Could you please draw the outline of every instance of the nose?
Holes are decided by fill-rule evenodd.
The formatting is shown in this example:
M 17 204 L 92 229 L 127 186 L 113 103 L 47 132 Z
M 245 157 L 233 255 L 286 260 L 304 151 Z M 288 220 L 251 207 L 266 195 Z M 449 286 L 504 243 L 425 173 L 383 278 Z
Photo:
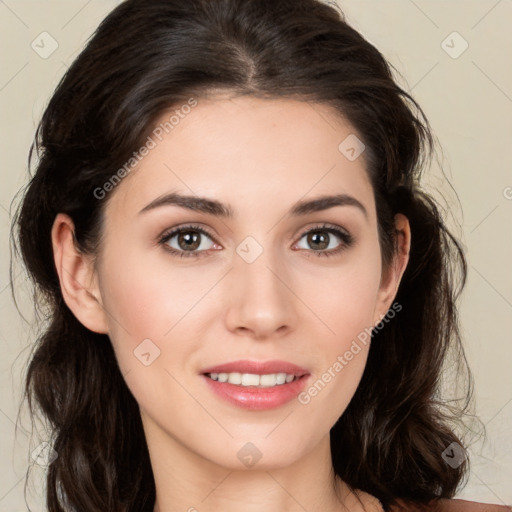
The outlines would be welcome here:
M 236 255 L 233 267 L 229 273 L 226 284 L 226 290 L 229 295 L 226 316 L 227 327 L 230 331 L 259 340 L 280 337 L 295 329 L 297 320 L 297 298 L 294 294 L 289 274 L 285 270 L 283 264 L 276 261 L 271 250 L 264 250 L 262 254 L 254 261 L 250 263 Z

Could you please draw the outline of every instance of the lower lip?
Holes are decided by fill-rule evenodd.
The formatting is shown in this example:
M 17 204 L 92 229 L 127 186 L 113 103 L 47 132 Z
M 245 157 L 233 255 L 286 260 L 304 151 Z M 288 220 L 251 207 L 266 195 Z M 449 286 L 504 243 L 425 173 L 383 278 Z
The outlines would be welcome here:
M 264 410 L 273 409 L 281 406 L 297 397 L 305 385 L 308 375 L 305 375 L 289 383 L 282 384 L 271 387 L 264 388 L 254 387 L 246 387 L 217 381 L 210 378 L 205 375 L 202 375 L 212 391 L 225 400 L 241 408 L 253 410 Z

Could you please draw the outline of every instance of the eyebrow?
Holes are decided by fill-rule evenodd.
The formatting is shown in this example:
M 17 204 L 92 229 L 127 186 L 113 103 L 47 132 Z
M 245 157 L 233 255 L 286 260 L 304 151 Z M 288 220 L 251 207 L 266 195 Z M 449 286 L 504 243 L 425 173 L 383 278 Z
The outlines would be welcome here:
M 176 193 L 170 193 L 157 198 L 143 208 L 139 214 L 164 206 L 172 205 L 222 218 L 231 219 L 235 217 L 232 207 L 216 200 L 203 197 L 183 195 Z M 308 214 L 325 210 L 338 206 L 352 206 L 358 208 L 368 219 L 368 212 L 362 203 L 353 196 L 346 194 L 336 194 L 334 195 L 324 195 L 311 200 L 303 200 L 299 201 L 292 206 L 289 213 L 293 216 L 303 216 Z

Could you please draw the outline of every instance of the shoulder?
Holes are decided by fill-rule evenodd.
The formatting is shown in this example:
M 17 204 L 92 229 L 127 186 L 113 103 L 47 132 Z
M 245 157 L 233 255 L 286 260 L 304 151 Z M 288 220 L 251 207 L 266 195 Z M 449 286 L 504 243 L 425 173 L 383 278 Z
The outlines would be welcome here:
M 389 512 L 412 512 L 416 511 L 421 512 L 512 512 L 512 506 L 508 506 L 482 503 L 457 499 L 441 499 L 432 501 L 428 504 L 422 506 L 412 505 L 400 500 L 397 506 L 391 508 Z
M 456 499 L 443 499 L 439 500 L 438 509 L 434 508 L 433 510 L 439 510 L 439 512 L 512 512 L 512 506 L 507 506 L 481 503 Z

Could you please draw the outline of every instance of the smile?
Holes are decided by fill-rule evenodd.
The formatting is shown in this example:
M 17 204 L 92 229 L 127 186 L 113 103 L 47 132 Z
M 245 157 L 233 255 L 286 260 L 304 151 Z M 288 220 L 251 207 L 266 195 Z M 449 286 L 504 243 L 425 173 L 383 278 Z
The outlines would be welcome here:
M 224 401 L 239 408 L 254 410 L 265 410 L 277 408 L 295 399 L 304 388 L 311 373 L 306 369 L 286 361 L 257 361 L 239 360 L 203 369 L 201 375 L 209 390 Z

